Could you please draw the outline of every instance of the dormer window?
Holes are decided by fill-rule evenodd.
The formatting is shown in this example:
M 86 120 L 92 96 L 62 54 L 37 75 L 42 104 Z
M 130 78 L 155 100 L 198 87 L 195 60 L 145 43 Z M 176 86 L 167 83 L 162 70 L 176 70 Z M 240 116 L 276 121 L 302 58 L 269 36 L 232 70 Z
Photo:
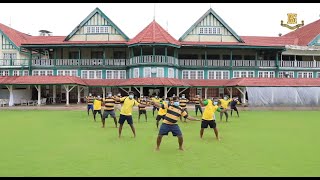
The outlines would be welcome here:
M 106 34 L 110 33 L 110 26 L 86 26 L 86 33 L 89 34 Z
M 199 30 L 199 34 L 221 34 L 221 28 L 219 27 L 200 27 Z

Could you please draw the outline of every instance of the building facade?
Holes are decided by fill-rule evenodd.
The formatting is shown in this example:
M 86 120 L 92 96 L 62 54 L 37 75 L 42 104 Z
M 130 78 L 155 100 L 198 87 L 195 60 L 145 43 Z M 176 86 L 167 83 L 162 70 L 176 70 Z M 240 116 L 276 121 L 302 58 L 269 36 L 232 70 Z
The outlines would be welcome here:
M 173 78 L 183 80 L 208 80 L 258 77 L 263 78 L 320 78 L 320 19 L 287 34 L 279 37 L 240 36 L 218 15 L 211 8 L 190 27 L 177 41 L 154 20 L 131 40 L 111 19 L 110 19 L 97 7 L 67 36 L 31 36 L 18 31 L 4 25 L 0 23 L 0 76 L 76 76 L 87 80 L 106 79 L 122 79 L 145 78 Z M 90 92 L 100 95 L 103 91 L 124 92 L 117 86 L 107 87 L 103 90 L 98 86 L 91 86 L 81 93 L 81 98 Z M 63 86 L 51 87 L 43 86 L 43 96 L 50 96 L 55 91 L 63 102 L 65 98 L 65 90 Z M 145 89 L 140 94 L 148 95 L 156 93 L 163 97 L 165 91 L 163 87 L 145 85 Z M 223 86 L 206 89 L 206 96 L 222 96 L 229 93 Z M 184 92 L 188 97 L 192 97 L 196 94 L 205 95 L 205 87 L 189 87 Z M 76 100 L 77 89 L 73 89 L 70 93 L 71 102 Z M 166 95 L 176 94 L 177 90 L 174 86 Z M 234 95 L 241 94 L 236 89 Z M 37 95 L 35 89 L 33 95 Z

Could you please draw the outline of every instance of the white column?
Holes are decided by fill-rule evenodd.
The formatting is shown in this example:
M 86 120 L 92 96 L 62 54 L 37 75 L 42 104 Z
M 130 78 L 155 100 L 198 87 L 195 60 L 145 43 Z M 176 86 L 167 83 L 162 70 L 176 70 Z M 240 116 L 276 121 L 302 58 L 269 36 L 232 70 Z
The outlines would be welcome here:
M 164 96 L 166 100 L 167 96 L 167 92 L 168 94 L 167 87 L 164 87 Z
M 208 88 L 205 88 L 205 99 L 207 99 L 207 92 Z M 202 97 L 201 96 L 201 98 L 202 98 Z
M 53 99 L 52 103 L 55 104 L 56 104 L 56 85 L 53 85 Z
M 180 97 L 179 96 L 179 87 L 177 87 L 177 92 L 176 96 Z
M 89 87 L 85 87 L 84 90 L 84 96 L 88 96 L 89 92 Z
M 14 106 L 13 93 L 13 85 L 8 85 L 10 86 L 6 86 L 9 91 L 9 106 Z
M 69 103 L 69 85 L 63 85 L 65 86 L 66 94 L 66 104 L 68 107 Z
M 244 100 L 243 98 L 244 105 L 246 102 L 246 88 L 244 86 L 243 90 L 243 94 Z
M 104 100 L 105 98 L 105 93 L 106 95 L 105 89 L 106 91 L 105 87 L 102 87 L 103 96 L 102 94 L 103 98 Z
M 230 89 L 230 98 L 232 98 L 233 97 L 232 92 L 232 86 Z
M 131 85 L 129 88 L 129 93 L 131 90 Z
M 140 90 L 140 97 L 143 96 L 143 87 L 141 85 Z
M 37 87 L 38 93 L 38 106 L 42 105 L 41 104 L 41 85 L 38 85 L 38 89 Z
M 78 84 L 77 89 L 77 96 L 78 100 L 77 104 L 78 104 L 82 103 L 80 101 L 80 86 Z

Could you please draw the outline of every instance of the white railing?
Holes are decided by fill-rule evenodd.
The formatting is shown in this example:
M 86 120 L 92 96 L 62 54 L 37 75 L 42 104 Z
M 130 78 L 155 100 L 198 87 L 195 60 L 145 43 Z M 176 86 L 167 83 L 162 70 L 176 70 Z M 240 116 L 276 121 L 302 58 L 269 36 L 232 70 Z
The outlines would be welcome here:
M 179 65 L 182 66 L 203 66 L 201 67 L 206 66 L 205 61 L 206 60 L 198 59 L 179 59 Z
M 52 59 L 33 59 L 32 62 L 32 66 L 53 66 L 54 64 L 54 60 Z
M 112 66 L 125 66 L 126 64 L 127 59 L 106 59 L 105 64 L 105 65 Z
M 230 62 L 232 61 L 228 60 L 212 60 L 208 59 L 208 66 L 217 66 L 221 67 L 226 66 L 230 66 Z
M 251 66 L 249 67 L 255 66 L 255 60 L 233 60 L 233 66 L 247 67 Z
M 130 57 L 130 62 L 131 66 L 132 64 L 149 63 L 168 64 L 178 64 L 178 60 L 175 58 L 171 56 L 167 56 L 155 55 L 156 56 L 150 55 L 145 55 L 143 56 L 138 56 L 131 58 Z
M 275 67 L 275 60 L 258 60 L 257 62 L 257 66 L 262 67 Z
M 24 59 L 14 59 L 13 62 L 13 64 L 11 65 L 16 66 L 28 66 L 28 60 Z
M 10 66 L 10 59 L 3 59 L 1 60 L 0 61 L 0 66 Z
M 307 68 L 320 68 L 320 61 L 280 61 L 280 67 L 290 67 Z

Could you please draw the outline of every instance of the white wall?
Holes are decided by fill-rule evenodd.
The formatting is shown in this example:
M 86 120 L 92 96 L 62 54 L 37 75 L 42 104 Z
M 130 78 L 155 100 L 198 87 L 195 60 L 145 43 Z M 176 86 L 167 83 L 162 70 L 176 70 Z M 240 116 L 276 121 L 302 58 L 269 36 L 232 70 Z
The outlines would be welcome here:
M 15 89 L 17 90 L 13 90 L 13 99 L 15 104 L 20 104 L 21 99 L 24 99 L 31 100 L 32 95 L 32 91 L 31 89 L 27 90 L 29 89 Z M 9 90 L 7 89 L 0 89 L 0 99 L 9 99 Z

